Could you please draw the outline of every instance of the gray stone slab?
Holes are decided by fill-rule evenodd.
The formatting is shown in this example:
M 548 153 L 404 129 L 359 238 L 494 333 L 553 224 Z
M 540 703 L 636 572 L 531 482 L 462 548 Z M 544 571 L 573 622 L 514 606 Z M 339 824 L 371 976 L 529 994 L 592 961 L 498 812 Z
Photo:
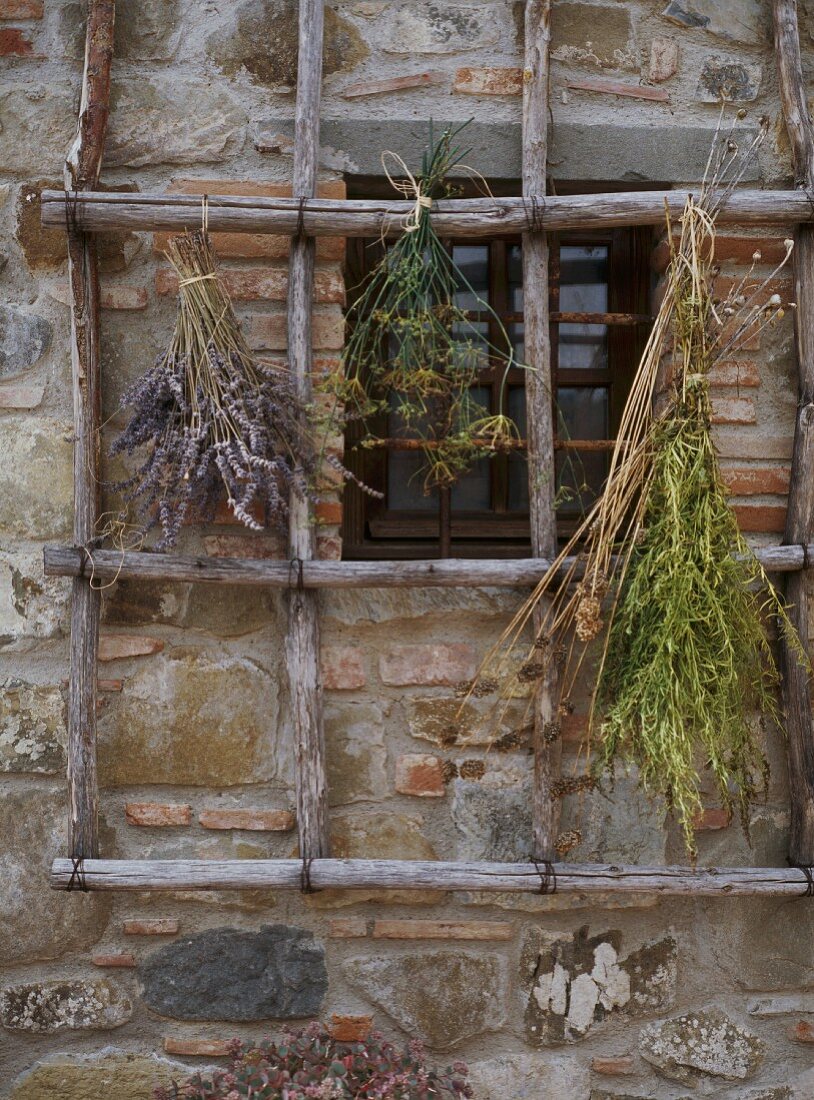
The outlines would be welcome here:
M 673 124 L 645 124 L 625 126 L 609 123 L 555 122 L 549 134 L 549 162 L 555 180 L 655 182 L 698 180 L 703 176 L 714 134 L 714 127 Z M 348 175 L 383 176 L 380 158 L 382 149 L 396 150 L 413 169 L 419 165 L 428 134 L 426 124 L 410 120 L 355 120 L 323 119 L 321 130 L 323 163 L 342 168 Z M 465 160 L 490 180 L 518 180 L 521 174 L 521 124 L 472 122 L 461 136 L 462 145 L 469 150 Z M 291 123 L 281 119 L 259 124 L 254 141 L 260 147 L 274 135 L 291 135 Z M 745 182 L 760 179 L 759 165 L 755 159 L 743 176 Z M 750 126 L 742 132 L 741 143 L 744 149 L 756 134 Z M 452 123 L 435 122 L 437 131 Z

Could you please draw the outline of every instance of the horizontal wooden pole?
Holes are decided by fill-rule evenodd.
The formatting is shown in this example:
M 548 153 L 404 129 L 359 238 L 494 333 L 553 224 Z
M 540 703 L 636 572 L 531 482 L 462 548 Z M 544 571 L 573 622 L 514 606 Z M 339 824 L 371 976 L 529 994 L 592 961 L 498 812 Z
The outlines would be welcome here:
M 666 204 L 674 218 L 681 214 L 688 196 L 698 191 L 677 190 L 557 196 L 537 200 L 533 208 L 521 198 L 486 198 L 439 200 L 432 208 L 433 224 L 442 236 L 475 234 L 488 237 L 533 230 L 553 231 L 664 223 Z M 302 202 L 290 199 L 210 195 L 206 206 L 210 230 L 294 235 L 300 226 L 309 236 L 374 237 L 397 235 L 415 205 L 406 201 L 310 199 Z M 67 221 L 85 231 L 132 230 L 180 230 L 201 226 L 202 196 L 103 192 L 82 192 L 67 194 Z M 716 218 L 716 224 L 791 225 L 814 221 L 814 210 L 805 192 L 798 190 L 741 190 L 728 196 Z M 65 228 L 66 220 L 66 193 L 46 189 L 41 196 L 42 225 Z
M 85 860 L 78 875 L 70 859 L 55 859 L 51 873 L 51 886 L 56 889 L 84 886 L 91 890 L 137 890 L 302 888 L 304 863 L 298 859 L 245 860 Z M 555 864 L 556 888 L 559 893 L 636 893 L 716 897 L 739 896 L 802 896 L 806 887 L 806 875 L 798 868 L 724 868 L 694 869 L 682 866 L 645 867 L 592 864 Z M 340 859 L 314 859 L 307 868 L 312 888 L 364 889 L 377 888 L 499 891 L 509 893 L 540 893 L 541 877 L 533 863 L 497 863 Z
M 44 571 L 47 576 L 88 576 L 99 582 L 126 579 L 213 583 L 282 588 L 297 587 L 299 572 L 287 561 L 209 557 L 195 557 L 140 551 L 93 550 L 91 559 L 83 549 L 75 546 L 53 546 L 44 548 Z M 305 561 L 302 565 L 302 582 L 305 588 L 345 588 L 462 587 L 470 586 L 507 587 L 537 584 L 551 566 L 547 559 L 452 559 L 406 561 Z M 756 557 L 769 573 L 794 572 L 804 568 L 806 555 L 802 546 L 792 545 L 756 549 Z M 814 544 L 808 547 L 808 559 L 814 561 Z M 574 559 L 564 559 L 563 570 L 567 569 Z

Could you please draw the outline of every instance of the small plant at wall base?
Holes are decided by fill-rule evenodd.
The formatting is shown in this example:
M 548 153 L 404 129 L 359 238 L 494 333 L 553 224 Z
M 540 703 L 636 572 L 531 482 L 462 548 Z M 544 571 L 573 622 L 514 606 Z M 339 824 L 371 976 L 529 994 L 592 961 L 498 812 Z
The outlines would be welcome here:
M 255 1046 L 244 1045 L 238 1039 L 232 1044 L 229 1069 L 193 1075 L 187 1082 L 154 1090 L 155 1100 L 313 1100 L 450 1100 L 473 1097 L 470 1086 L 466 1084 L 467 1066 L 457 1063 L 443 1072 L 427 1068 L 421 1044 L 413 1041 L 405 1051 L 398 1050 L 377 1033 L 373 1033 L 366 1042 L 337 1042 L 317 1023 L 303 1030 L 285 1034 L 279 1043 L 266 1040 Z
M 519 432 L 502 407 L 490 415 L 473 399 L 473 387 L 487 362 L 506 376 L 510 368 L 518 366 L 511 340 L 490 305 L 479 297 L 455 263 L 450 248 L 438 237 L 429 214 L 434 200 L 457 194 L 457 187 L 447 179 L 452 172 L 472 173 L 463 163 L 464 152 L 454 143 L 462 127 L 445 131 L 435 141 L 431 127 L 420 173 L 414 178 L 394 153 L 383 154 L 384 171 L 393 160 L 408 178 L 398 182 L 388 175 L 395 188 L 415 203 L 401 234 L 368 278 L 348 313 L 349 331 L 335 392 L 349 419 L 367 420 L 378 414 L 394 414 L 400 436 L 420 442 L 424 460 L 420 471 L 426 491 L 450 486 L 470 468 L 475 458 L 517 445 Z M 498 333 L 499 347 L 487 342 L 470 313 L 489 317 Z M 463 310 L 456 302 L 462 292 L 475 303 L 474 311 Z M 371 433 L 360 445 L 374 447 L 387 442 Z
M 179 279 L 179 303 L 175 328 L 168 348 L 122 397 L 122 408 L 130 409 L 130 421 L 112 445 L 112 454 L 146 455 L 133 476 L 116 486 L 139 512 L 146 530 L 159 526 L 162 535 L 156 549 L 168 549 L 176 543 L 183 523 L 193 512 L 203 519 L 210 518 L 225 493 L 230 512 L 247 527 L 256 530 L 263 526 L 257 514 L 284 528 L 291 491 L 313 499 L 315 482 L 322 460 L 335 467 L 345 479 L 353 477 L 334 456 L 320 455 L 310 409 L 303 407 L 286 369 L 260 360 L 249 350 L 226 292 L 217 275 L 214 252 L 207 232 L 197 231 L 170 239 L 167 253 Z

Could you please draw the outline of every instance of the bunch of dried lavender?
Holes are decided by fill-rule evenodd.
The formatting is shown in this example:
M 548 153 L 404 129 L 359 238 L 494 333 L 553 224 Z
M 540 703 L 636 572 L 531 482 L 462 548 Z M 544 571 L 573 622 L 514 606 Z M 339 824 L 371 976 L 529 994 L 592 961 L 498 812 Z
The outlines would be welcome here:
M 179 277 L 179 306 L 175 328 L 168 348 L 122 398 L 122 407 L 132 409 L 129 423 L 112 445 L 112 454 L 131 454 L 146 448 L 146 458 L 132 477 L 116 486 L 140 512 L 146 529 L 160 526 L 162 535 L 155 549 L 165 550 L 176 544 L 182 524 L 190 511 L 210 518 L 225 486 L 228 505 L 237 519 L 256 531 L 262 526 L 252 514 L 256 507 L 265 508 L 268 520 L 284 526 L 288 516 L 288 502 L 291 491 L 312 499 L 320 458 L 309 419 L 287 371 L 259 361 L 247 346 L 225 289 L 215 274 L 215 256 L 207 233 L 196 231 L 171 239 L 167 254 Z M 346 478 L 352 477 L 336 459 L 326 458 Z

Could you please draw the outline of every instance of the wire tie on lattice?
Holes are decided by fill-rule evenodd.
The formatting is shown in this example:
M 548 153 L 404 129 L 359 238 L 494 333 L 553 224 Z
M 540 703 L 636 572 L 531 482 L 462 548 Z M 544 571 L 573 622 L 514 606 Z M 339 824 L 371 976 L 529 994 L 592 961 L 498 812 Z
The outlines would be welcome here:
M 803 554 L 803 569 L 808 570 L 811 564 L 810 557 L 809 546 L 807 542 L 801 543 Z
M 545 208 L 545 199 L 534 195 L 527 198 L 523 198 L 523 207 L 527 223 L 526 229 L 528 232 L 539 233 L 544 232 L 544 221 L 543 216 Z
M 288 588 L 292 591 L 296 590 L 298 593 L 302 593 L 305 587 L 304 582 L 304 563 L 302 558 L 295 557 L 290 560 L 289 565 Z M 296 580 L 293 579 L 293 574 L 296 569 Z
M 790 867 L 802 871 L 805 876 L 806 882 L 806 887 L 804 893 L 799 896 L 806 897 L 814 897 L 814 867 L 793 860 L 788 857 L 787 862 Z
M 301 196 L 299 199 L 297 217 L 296 237 L 301 237 L 305 236 L 304 217 L 304 208 L 307 201 L 307 196 Z
M 302 863 L 300 876 L 301 882 L 301 892 L 307 894 L 319 892 L 312 884 L 311 879 L 311 865 L 313 861 L 313 857 L 302 857 Z
M 548 860 L 542 861 L 542 870 L 540 861 L 536 860 L 533 856 L 529 856 L 530 861 L 533 863 L 537 872 L 540 877 L 540 883 L 539 894 L 544 895 L 555 894 L 557 891 L 557 885 L 556 872 L 553 863 Z
M 85 877 L 83 857 L 71 857 L 72 871 L 67 887 L 68 892 L 78 889 L 85 893 L 89 892 Z

